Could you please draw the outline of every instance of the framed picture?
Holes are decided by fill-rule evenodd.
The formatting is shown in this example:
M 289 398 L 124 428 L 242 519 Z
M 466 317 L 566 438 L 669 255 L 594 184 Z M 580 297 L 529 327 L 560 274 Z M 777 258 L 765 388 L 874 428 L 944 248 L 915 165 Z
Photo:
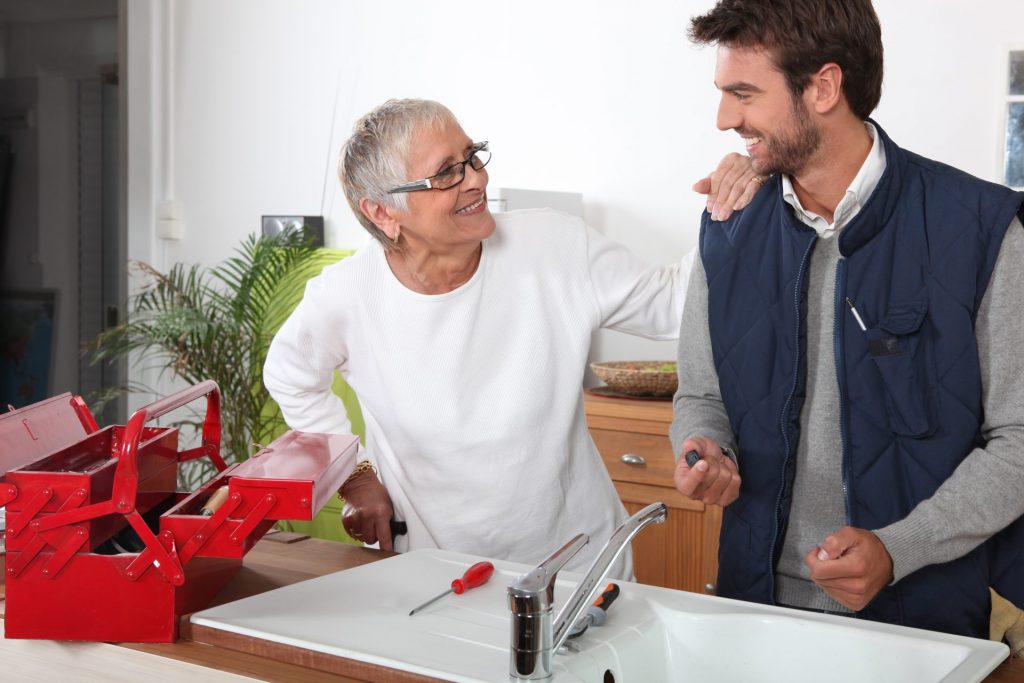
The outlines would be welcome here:
M 1004 153 L 1004 184 L 1016 188 L 1024 188 L 1024 49 L 1008 51 L 1006 127 Z
M 57 296 L 54 290 L 0 290 L 0 319 L 3 323 L 0 327 L 0 412 L 5 411 L 9 405 L 17 408 L 45 399 L 51 395 L 55 349 Z

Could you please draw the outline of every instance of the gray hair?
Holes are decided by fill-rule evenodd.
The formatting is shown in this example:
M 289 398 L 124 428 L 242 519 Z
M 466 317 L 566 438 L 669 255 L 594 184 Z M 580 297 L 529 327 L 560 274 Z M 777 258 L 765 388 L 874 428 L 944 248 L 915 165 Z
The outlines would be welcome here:
M 438 102 L 420 99 L 391 99 L 360 118 L 355 125 L 352 134 L 341 150 L 338 173 L 345 196 L 352 210 L 363 227 L 388 250 L 396 247 L 386 234 L 364 215 L 359 206 L 360 199 L 367 198 L 383 205 L 402 210 L 407 210 L 406 193 L 389 194 L 386 190 L 412 180 L 407 177 L 407 161 L 414 132 L 424 124 L 440 127 L 458 123 L 451 111 Z

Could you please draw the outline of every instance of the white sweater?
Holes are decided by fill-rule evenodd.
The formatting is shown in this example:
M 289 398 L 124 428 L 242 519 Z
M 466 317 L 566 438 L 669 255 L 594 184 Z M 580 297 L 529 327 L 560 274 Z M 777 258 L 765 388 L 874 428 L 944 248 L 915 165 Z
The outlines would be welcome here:
M 424 295 L 406 289 L 389 270 L 382 247 L 376 241 L 309 281 L 302 302 L 272 341 L 263 380 L 292 429 L 330 433 L 351 431 L 342 403 L 331 392 L 332 373 L 336 368 L 358 395 L 366 426 L 366 449 L 393 501 L 396 519 L 407 521 L 408 535 L 396 538 L 396 550 L 433 547 L 531 564 L 539 562 L 580 532 L 592 539 L 568 567 L 585 568 L 626 515 L 589 434 L 583 412 L 581 386 L 593 331 L 603 326 L 656 339 L 676 339 L 692 254 L 669 267 L 650 267 L 573 217 L 545 209 L 496 214 L 495 234 L 485 240 L 478 269 L 469 282 L 443 295 Z M 627 555 L 615 569 L 619 579 L 631 576 L 631 560 Z

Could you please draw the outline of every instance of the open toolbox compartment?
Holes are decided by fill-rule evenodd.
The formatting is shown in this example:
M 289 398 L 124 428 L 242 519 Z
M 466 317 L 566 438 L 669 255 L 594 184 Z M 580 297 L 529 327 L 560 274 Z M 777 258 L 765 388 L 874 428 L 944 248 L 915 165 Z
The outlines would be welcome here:
M 150 642 L 174 642 L 181 616 L 205 607 L 241 566 L 243 556 L 277 520 L 312 520 L 353 470 L 358 446 L 358 437 L 288 431 L 248 460 L 227 467 L 220 454 L 220 395 L 216 383 L 208 380 L 137 410 L 126 424 L 99 428 L 82 399 L 67 393 L 0 416 L 0 506 L 6 505 L 6 600 L 5 631 L 8 638 Z M 151 420 L 205 396 L 206 410 L 200 447 L 179 451 L 177 428 L 146 426 Z M 178 464 L 198 457 L 209 457 L 219 472 L 193 492 L 177 491 Z

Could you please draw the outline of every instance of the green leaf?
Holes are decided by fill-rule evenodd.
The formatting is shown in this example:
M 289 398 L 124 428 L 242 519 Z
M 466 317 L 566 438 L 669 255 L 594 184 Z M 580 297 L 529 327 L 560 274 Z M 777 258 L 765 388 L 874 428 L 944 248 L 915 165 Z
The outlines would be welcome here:
M 85 349 L 93 363 L 139 354 L 146 366 L 193 384 L 208 378 L 217 382 L 221 393 L 222 453 L 229 462 L 248 459 L 253 442 L 265 442 L 284 429 L 283 419 L 262 383 L 262 371 L 272 336 L 296 305 L 303 289 L 298 285 L 350 252 L 314 248 L 299 231 L 286 231 L 274 237 L 248 236 L 230 257 L 212 268 L 177 263 L 164 274 L 146 263 L 132 264 L 146 282 L 129 301 L 127 320 L 97 336 Z

